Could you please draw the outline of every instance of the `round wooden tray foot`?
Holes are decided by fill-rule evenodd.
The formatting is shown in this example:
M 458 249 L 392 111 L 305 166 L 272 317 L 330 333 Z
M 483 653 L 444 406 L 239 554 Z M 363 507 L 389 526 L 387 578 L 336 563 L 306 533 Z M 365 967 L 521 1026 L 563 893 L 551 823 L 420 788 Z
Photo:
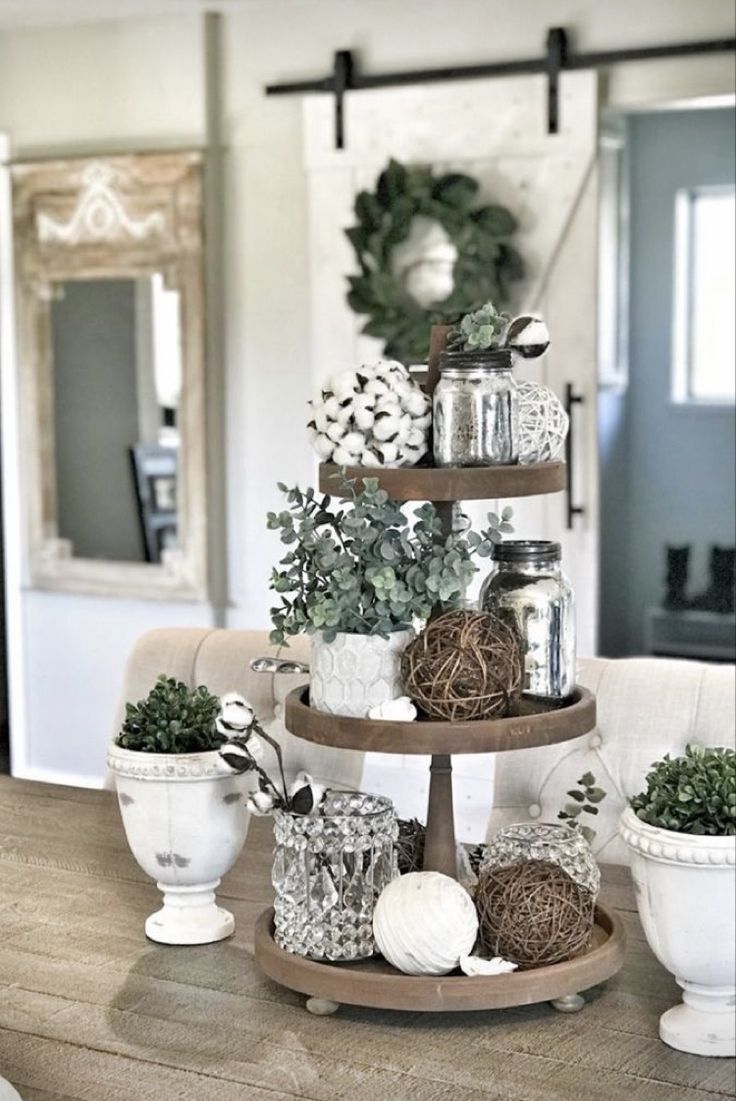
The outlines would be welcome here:
M 329 1016 L 335 1014 L 340 1007 L 339 1003 L 327 999 L 316 997 L 309 997 L 306 1002 L 306 1010 L 316 1016 Z
M 549 1004 L 558 1011 L 564 1013 L 576 1013 L 583 1009 L 585 1005 L 585 999 L 579 994 L 570 994 L 551 1000 Z

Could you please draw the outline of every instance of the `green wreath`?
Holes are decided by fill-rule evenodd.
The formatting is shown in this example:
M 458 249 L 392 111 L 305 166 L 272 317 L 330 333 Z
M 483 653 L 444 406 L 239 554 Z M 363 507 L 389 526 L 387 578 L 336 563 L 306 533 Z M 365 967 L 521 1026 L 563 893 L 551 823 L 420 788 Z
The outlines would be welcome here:
M 511 283 L 524 276 L 524 261 L 508 239 L 517 229 L 517 221 L 507 208 L 497 205 L 474 206 L 479 184 L 472 176 L 456 173 L 434 175 L 430 167 L 407 167 L 392 159 L 379 177 L 375 192 L 361 191 L 356 198 L 354 208 L 357 223 L 345 231 L 355 251 L 361 273 L 349 277 L 348 303 L 355 313 L 368 316 L 361 332 L 384 340 L 384 354 L 407 364 L 426 362 L 430 324 L 455 322 L 459 317 L 492 300 L 498 307 L 508 303 Z M 409 236 L 414 219 L 420 215 L 440 223 L 457 249 L 452 291 L 446 299 L 428 308 L 421 307 L 392 272 L 392 250 Z

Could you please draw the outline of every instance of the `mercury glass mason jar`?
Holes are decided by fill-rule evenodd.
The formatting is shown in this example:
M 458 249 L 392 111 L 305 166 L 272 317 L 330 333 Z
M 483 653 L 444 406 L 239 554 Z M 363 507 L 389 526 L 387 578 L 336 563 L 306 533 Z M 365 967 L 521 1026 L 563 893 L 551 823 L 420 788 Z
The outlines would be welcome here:
M 516 464 L 519 456 L 519 422 L 517 389 L 513 378 L 511 353 L 505 349 L 485 349 L 477 351 L 448 351 L 442 353 L 440 361 L 441 378 L 434 391 L 433 412 L 434 463 L 440 467 L 462 467 Z
M 504 541 L 493 549 L 494 568 L 482 586 L 480 596 L 480 609 L 493 613 L 515 628 L 521 639 L 524 658 L 524 695 L 549 700 L 563 700 L 574 691 L 576 676 L 576 645 L 574 593 L 561 568 L 561 549 L 559 543 L 548 541 Z

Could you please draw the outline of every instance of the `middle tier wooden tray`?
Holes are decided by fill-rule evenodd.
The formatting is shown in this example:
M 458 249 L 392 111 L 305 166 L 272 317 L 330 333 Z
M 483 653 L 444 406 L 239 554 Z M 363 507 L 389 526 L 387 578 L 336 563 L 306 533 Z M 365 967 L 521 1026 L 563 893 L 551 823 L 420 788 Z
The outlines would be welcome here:
M 330 464 L 321 464 L 319 470 L 319 490 L 339 497 L 344 479 L 356 479 L 360 490 L 362 479 L 368 477 L 378 479 L 379 484 L 394 501 L 419 501 L 448 502 L 508 498 L 555 493 L 564 490 L 566 482 L 566 466 L 564 461 L 554 461 L 524 465 L 452 468 L 421 467 L 351 467 L 343 468 Z
M 579 686 L 564 706 L 534 710 L 526 700 L 521 703 L 518 714 L 503 718 L 459 723 L 427 721 L 403 722 L 353 718 L 329 714 L 309 707 L 309 687 L 303 686 L 292 691 L 285 701 L 285 725 L 294 735 L 316 744 L 368 752 L 427 755 L 485 753 L 544 746 L 566 741 L 589 733 L 596 725 L 596 701 L 591 692 Z

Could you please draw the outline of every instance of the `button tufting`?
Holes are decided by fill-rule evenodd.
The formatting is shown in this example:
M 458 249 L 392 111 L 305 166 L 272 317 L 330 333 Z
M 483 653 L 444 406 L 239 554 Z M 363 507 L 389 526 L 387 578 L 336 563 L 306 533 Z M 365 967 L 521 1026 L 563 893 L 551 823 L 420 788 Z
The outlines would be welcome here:
M 536 803 L 532 803 L 528 808 L 528 813 L 531 818 L 540 818 L 542 811 L 540 805 Z
M 591 736 L 589 744 L 591 748 L 599 748 L 602 744 L 602 738 L 600 734 L 596 732 Z
M 274 707 L 274 715 L 278 720 L 282 719 L 284 710 L 282 703 L 277 703 Z

